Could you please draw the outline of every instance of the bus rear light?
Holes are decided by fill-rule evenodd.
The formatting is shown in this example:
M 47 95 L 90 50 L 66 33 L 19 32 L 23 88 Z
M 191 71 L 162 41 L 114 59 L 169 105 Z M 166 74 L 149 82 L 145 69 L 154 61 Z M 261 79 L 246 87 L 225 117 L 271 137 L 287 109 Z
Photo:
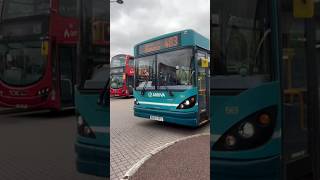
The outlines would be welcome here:
M 177 108 L 178 109 L 188 109 L 193 107 L 196 103 L 196 96 L 192 96 L 185 100 L 181 103 L 179 105 Z
M 77 119 L 77 130 L 79 135 L 85 137 L 92 138 L 96 138 L 95 134 L 94 133 L 85 120 L 82 116 L 78 116 Z
M 236 151 L 253 149 L 263 145 L 269 141 L 272 137 L 276 124 L 277 106 L 270 106 L 255 113 L 245 118 L 241 121 L 237 123 L 233 126 L 212 146 L 212 150 L 217 151 Z

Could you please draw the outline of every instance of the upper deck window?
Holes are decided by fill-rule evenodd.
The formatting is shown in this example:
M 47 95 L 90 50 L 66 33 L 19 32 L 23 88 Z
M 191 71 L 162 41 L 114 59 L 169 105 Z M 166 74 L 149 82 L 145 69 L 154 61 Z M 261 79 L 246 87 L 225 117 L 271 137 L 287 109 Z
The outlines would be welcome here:
M 25 17 L 38 15 L 49 14 L 50 2 L 50 0 L 7 0 L 5 1 L 4 2 L 4 6 L 3 19 L 9 19 L 21 17 Z
M 111 63 L 111 68 L 118 67 L 124 67 L 125 65 L 125 56 L 116 56 L 112 58 Z
M 61 16 L 72 17 L 77 17 L 77 0 L 60 0 L 59 3 L 59 12 Z

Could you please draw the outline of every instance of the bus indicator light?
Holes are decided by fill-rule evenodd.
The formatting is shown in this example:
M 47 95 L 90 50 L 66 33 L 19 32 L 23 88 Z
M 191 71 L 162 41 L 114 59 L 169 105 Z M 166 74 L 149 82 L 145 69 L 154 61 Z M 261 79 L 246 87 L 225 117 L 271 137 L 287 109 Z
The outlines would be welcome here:
M 269 115 L 267 114 L 261 114 L 259 117 L 258 122 L 262 125 L 266 126 L 270 124 L 271 123 L 271 119 Z

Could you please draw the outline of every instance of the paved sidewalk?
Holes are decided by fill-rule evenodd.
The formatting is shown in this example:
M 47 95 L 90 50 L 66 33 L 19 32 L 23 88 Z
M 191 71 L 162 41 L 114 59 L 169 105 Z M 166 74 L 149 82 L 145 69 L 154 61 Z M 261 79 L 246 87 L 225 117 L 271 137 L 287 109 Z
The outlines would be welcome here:
M 157 180 L 170 180 L 185 179 L 210 180 L 210 136 L 208 135 L 202 135 L 204 136 L 194 137 L 186 140 L 180 141 L 166 148 L 152 156 L 141 166 L 133 176 L 128 179 L 132 180 L 150 180 L 148 179 Z
M 208 133 L 210 132 L 210 128 L 209 124 L 205 124 L 204 126 L 196 128 L 190 128 L 182 126 L 153 121 L 146 119 L 135 117 L 133 115 L 133 99 L 111 99 L 110 116 L 111 116 L 110 121 L 111 125 L 110 128 L 110 158 L 111 162 L 110 173 L 111 173 L 110 180 L 120 180 L 130 168 L 152 151 L 166 144 L 182 138 L 198 134 Z

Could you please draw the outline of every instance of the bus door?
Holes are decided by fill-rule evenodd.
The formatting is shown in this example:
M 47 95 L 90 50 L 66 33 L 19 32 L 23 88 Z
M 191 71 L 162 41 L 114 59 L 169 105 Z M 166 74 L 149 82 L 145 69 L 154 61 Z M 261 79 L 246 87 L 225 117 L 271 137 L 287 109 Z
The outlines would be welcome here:
M 299 179 L 311 175 L 315 167 L 313 158 L 315 158 L 313 142 L 314 144 L 314 138 L 318 138 L 318 143 L 320 138 L 315 136 L 313 129 L 316 121 L 318 121 L 313 114 L 318 111 L 316 110 L 314 104 L 314 89 L 312 84 L 317 82 L 312 82 L 316 75 L 309 67 L 313 68 L 310 63 L 314 62 L 314 46 L 313 42 L 314 36 L 309 35 L 315 31 L 310 30 L 310 20 L 303 18 L 297 18 L 294 14 L 294 9 L 292 5 L 293 1 L 287 1 L 288 3 L 283 3 L 281 7 L 281 23 L 282 55 L 282 70 L 283 116 L 282 140 L 283 146 L 283 156 L 282 154 L 285 180 L 290 180 Z
M 317 104 L 317 108 L 318 110 L 315 109 L 316 117 L 315 116 L 316 123 L 315 123 L 317 128 L 314 130 L 317 134 L 315 140 L 318 143 L 314 143 L 316 146 L 315 151 L 317 155 L 316 162 L 314 163 L 315 175 L 314 177 L 320 179 L 320 139 L 320 90 L 320 2 L 318 1 L 317 0 L 315 7 L 316 7 L 315 12 L 315 16 L 314 20 L 315 24 L 315 50 L 315 54 L 316 59 L 315 60 L 317 64 L 316 65 L 317 69 L 315 75 L 318 79 L 317 80 L 316 95 L 317 93 L 318 98 L 315 98 L 316 104 Z
M 126 84 L 130 95 L 134 94 L 133 93 L 133 90 L 134 76 L 131 75 L 127 75 Z
M 209 119 L 209 87 L 210 89 L 209 82 L 209 55 L 207 52 L 198 50 L 196 57 L 196 61 L 198 69 L 197 73 L 198 73 L 196 77 L 197 77 L 198 94 L 198 98 L 199 124 L 206 123 Z M 190 75 L 193 76 L 193 75 L 194 74 Z
M 60 87 L 61 101 L 62 107 L 66 107 L 73 106 L 74 104 L 74 91 L 73 86 L 75 82 L 75 67 L 76 58 L 75 60 L 76 54 L 76 47 L 74 46 L 59 46 L 58 50 L 58 54 L 60 65 Z
M 129 73 L 130 75 L 127 76 L 127 85 L 129 92 L 130 95 L 133 95 L 134 83 L 134 59 L 130 57 L 128 61 Z

